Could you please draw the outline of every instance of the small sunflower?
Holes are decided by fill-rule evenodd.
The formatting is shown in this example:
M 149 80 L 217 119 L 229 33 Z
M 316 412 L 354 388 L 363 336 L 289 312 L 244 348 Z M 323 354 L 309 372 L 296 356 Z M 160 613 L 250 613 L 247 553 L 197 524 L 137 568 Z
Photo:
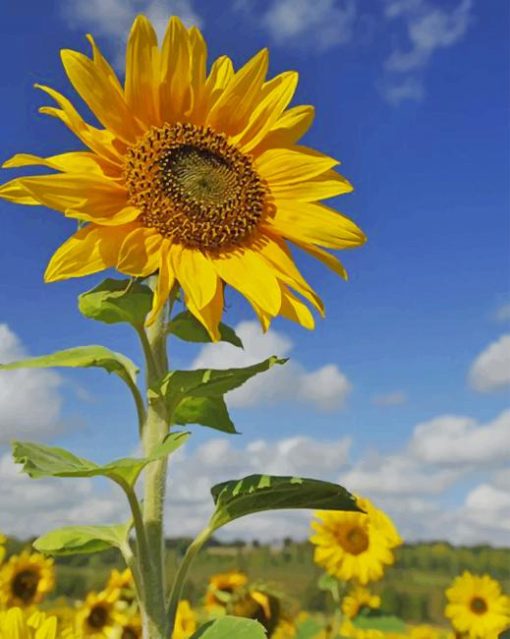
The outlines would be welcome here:
M 293 639 L 296 637 L 297 631 L 296 625 L 291 621 L 287 619 L 283 619 L 279 621 L 279 622 L 271 636 L 271 639 Z
M 39 611 L 32 612 L 28 615 L 26 610 L 18 607 L 13 607 L 4 612 L 0 612 L 0 639 L 77 639 L 71 630 L 60 630 L 56 616 L 48 616 Z
M 342 612 L 350 619 L 354 619 L 363 609 L 376 609 L 380 607 L 381 601 L 380 597 L 372 594 L 369 590 L 360 586 L 356 586 L 342 599 Z
M 440 639 L 441 635 L 440 631 L 430 626 L 425 625 L 422 625 L 411 628 L 409 634 L 409 639 Z
M 180 600 L 178 606 L 174 631 L 172 635 L 172 639 L 187 639 L 197 630 L 197 623 L 196 616 L 187 600 Z
M 119 571 L 115 569 L 112 570 L 105 588 L 105 592 L 114 591 L 118 592 L 118 601 L 129 607 L 136 601 L 136 596 L 133 578 L 131 570 L 128 568 L 123 571 Z
M 231 571 L 229 572 L 216 574 L 210 577 L 205 599 L 205 608 L 209 611 L 213 611 L 219 607 L 224 608 L 228 599 L 235 591 L 244 587 L 248 582 L 248 578 L 246 574 L 239 571 Z
M 466 571 L 455 579 L 451 587 L 446 590 L 446 595 L 448 602 L 445 611 L 445 616 L 449 618 L 455 630 L 466 635 L 470 639 L 486 639 L 491 636 L 496 636 L 510 626 L 510 598 L 502 593 L 500 584 L 487 575 L 480 576 L 474 575 Z
M 108 639 L 116 628 L 120 627 L 126 622 L 126 617 L 119 612 L 116 605 L 120 594 L 118 590 L 111 590 L 97 593 L 92 592 L 87 595 L 86 599 L 76 612 L 75 622 L 77 633 L 85 639 Z
M 130 616 L 126 621 L 124 621 L 120 627 L 119 635 L 119 639 L 142 639 L 143 634 L 141 617 L 138 614 Z
M 269 636 L 275 631 L 278 626 L 281 619 L 281 606 L 279 598 L 272 594 L 257 589 L 253 589 L 245 594 L 233 600 L 228 607 L 228 612 L 233 615 L 253 619 L 259 622 L 266 630 Z
M 237 71 L 228 56 L 220 56 L 208 69 L 206 44 L 198 28 L 187 29 L 177 17 L 171 17 L 160 49 L 151 22 L 145 16 L 136 17 L 127 42 L 125 81 L 122 85 L 90 35 L 92 59 L 76 51 L 63 50 L 61 56 L 68 79 L 100 123 L 100 129 L 85 122 L 69 100 L 53 88 L 37 85 L 57 103 L 39 110 L 63 122 L 87 148 L 44 158 L 29 154 L 18 154 L 4 164 L 5 169 L 40 165 L 56 171 L 52 174 L 17 178 L 0 187 L 0 198 L 23 204 L 48 206 L 79 222 L 82 227 L 55 252 L 44 274 L 47 282 L 88 275 L 113 267 L 125 274 L 142 278 L 160 272 L 150 323 L 177 283 L 183 290 L 185 304 L 215 340 L 220 338 L 218 326 L 223 310 L 225 284 L 235 288 L 250 302 L 265 329 L 278 314 L 313 329 L 314 320 L 308 307 L 295 293 L 307 300 L 321 315 L 324 311 L 321 300 L 299 272 L 290 253 L 288 241 L 315 257 L 344 278 L 347 274 L 338 259 L 323 249 L 343 249 L 362 245 L 366 238 L 354 222 L 323 204 L 321 200 L 353 191 L 351 184 L 334 170 L 339 161 L 297 143 L 313 122 L 313 106 L 288 107 L 297 86 L 298 74 L 289 70 L 267 81 L 268 51 L 262 50 Z
M 357 502 L 364 512 L 320 511 L 315 514 L 319 521 L 311 522 L 315 533 L 310 538 L 311 543 L 315 545 L 314 560 L 330 574 L 343 581 L 355 580 L 363 585 L 379 579 L 383 576 L 385 567 L 395 562 L 392 550 L 402 542 L 394 525 L 386 514 L 373 506 L 368 499 L 358 497 Z
M 18 606 L 27 607 L 41 602 L 47 593 L 53 589 L 55 581 L 53 560 L 40 554 L 24 551 L 19 555 L 14 555 L 0 568 L 0 601 L 8 607 Z
M 359 628 L 354 625 L 350 619 L 345 619 L 342 623 L 340 629 L 340 635 L 344 637 L 355 639 L 385 639 L 385 635 L 382 631 L 375 629 L 371 629 Z

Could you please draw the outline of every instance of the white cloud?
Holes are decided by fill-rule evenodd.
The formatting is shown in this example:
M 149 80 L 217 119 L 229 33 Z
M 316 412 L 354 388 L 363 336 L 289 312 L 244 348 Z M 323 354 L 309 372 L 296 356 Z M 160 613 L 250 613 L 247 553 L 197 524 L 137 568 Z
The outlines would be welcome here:
M 490 483 L 482 483 L 469 492 L 462 507 L 453 515 L 453 530 L 458 543 L 491 543 L 497 545 L 507 546 L 510 529 L 510 493 L 506 490 L 502 490 Z
M 72 27 L 90 29 L 97 35 L 110 37 L 118 41 L 119 45 L 126 41 L 132 22 L 137 15 L 142 13 L 151 19 L 160 38 L 164 33 L 170 15 L 177 15 L 188 25 L 194 25 L 201 26 L 202 21 L 198 13 L 194 10 L 192 0 L 68 0 L 63 9 L 64 16 Z
M 474 389 L 480 392 L 491 392 L 500 390 L 510 386 L 510 333 L 502 336 L 496 341 L 489 345 L 475 360 L 469 372 L 469 382 Z
M 440 3 L 432 3 L 425 0 L 385 0 L 385 16 L 388 21 L 402 21 L 405 27 L 408 43 L 405 48 L 399 47 L 393 50 L 385 61 L 386 75 L 381 86 L 383 95 L 389 102 L 396 104 L 405 100 L 421 100 L 424 94 L 423 71 L 437 51 L 453 46 L 463 38 L 473 20 L 472 12 L 473 4 L 472 0 L 460 0 L 454 7 L 446 7 Z
M 389 393 L 376 395 L 372 398 L 372 402 L 376 405 L 381 406 L 394 406 L 401 405 L 407 402 L 407 394 L 400 390 L 398 390 Z
M 336 45 L 345 44 L 351 41 L 356 17 L 356 4 L 351 0 L 316 0 L 312 3 L 307 0 L 274 0 L 262 19 L 262 23 L 268 30 L 275 42 L 283 44 L 292 43 L 302 45 L 311 45 L 318 50 L 324 50 Z
M 267 372 L 257 376 L 227 396 L 228 406 L 237 407 L 252 406 L 256 404 L 268 404 L 289 400 L 309 403 L 322 410 L 330 411 L 343 407 L 351 389 L 351 383 L 335 364 L 328 364 L 318 369 L 311 371 L 306 370 L 304 366 L 298 362 L 292 360 L 281 366 L 276 366 Z M 294 344 L 284 335 L 272 329 L 264 336 L 256 322 L 242 322 L 236 329 L 244 344 L 244 351 L 226 343 L 206 345 L 193 363 L 193 368 L 221 367 L 226 368 L 247 366 L 258 362 L 272 355 L 287 357 L 292 350 Z
M 510 442 L 510 409 L 502 412 L 497 418 L 485 425 L 480 425 L 474 420 L 467 417 L 455 416 L 442 416 L 416 426 L 410 444 L 409 449 L 415 458 L 429 464 L 434 464 L 446 466 L 457 466 L 461 464 L 481 466 L 488 465 L 492 466 L 508 460 L 508 442 Z
M 14 438 L 20 439 L 36 435 L 39 439 L 53 435 L 61 431 L 63 426 L 60 416 L 60 411 L 62 402 L 59 391 L 60 377 L 51 371 L 32 369 L 23 369 L 11 371 L 0 371 L 0 444 L 7 443 Z M 4 324 L 0 324 L 0 362 L 5 363 L 25 358 L 27 354 L 18 337 Z

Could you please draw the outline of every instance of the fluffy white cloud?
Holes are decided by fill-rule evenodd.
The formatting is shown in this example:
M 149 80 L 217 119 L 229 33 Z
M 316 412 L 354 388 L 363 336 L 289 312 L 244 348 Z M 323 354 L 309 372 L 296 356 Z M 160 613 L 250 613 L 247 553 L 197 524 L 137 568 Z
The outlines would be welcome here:
M 426 0 L 386 0 L 385 7 L 386 19 L 393 22 L 397 20 L 404 24 L 408 41 L 407 47 L 394 49 L 387 58 L 385 62 L 386 75 L 381 86 L 383 96 L 390 102 L 396 104 L 405 100 L 419 100 L 424 96 L 423 70 L 437 51 L 453 46 L 463 38 L 473 20 L 472 12 L 473 0 L 461 0 L 453 7 L 447 7 L 437 2 L 433 3 Z
M 188 25 L 201 25 L 202 21 L 198 13 L 194 10 L 192 0 L 71 0 L 66 2 L 63 9 L 65 17 L 71 26 L 89 28 L 97 35 L 104 35 L 125 43 L 132 21 L 141 12 L 151 19 L 160 38 L 163 35 L 170 15 L 177 15 Z
M 372 402 L 376 405 L 381 406 L 394 406 L 401 405 L 407 402 L 407 396 L 402 390 L 398 390 L 389 393 L 376 395 L 372 398 Z
M 24 438 L 37 434 L 38 439 L 56 434 L 61 431 L 63 426 L 60 416 L 60 411 L 62 402 L 59 391 L 60 379 L 56 374 L 50 371 L 31 369 L 9 371 L 0 371 L 0 444 L 7 443 L 14 438 Z M 5 363 L 25 358 L 27 354 L 18 337 L 4 324 L 0 324 L 0 362 Z
M 228 404 L 233 407 L 251 406 L 257 404 L 268 404 L 288 400 L 298 401 L 309 403 L 322 410 L 335 410 L 343 406 L 351 390 L 351 383 L 335 364 L 329 364 L 310 372 L 298 362 L 291 360 L 283 366 L 276 366 L 267 372 L 259 375 L 228 395 Z M 220 364 L 222 368 L 249 366 L 274 354 L 285 358 L 292 350 L 294 344 L 284 335 L 272 329 L 264 336 L 256 322 L 243 322 L 235 328 L 245 346 L 244 351 L 226 343 L 206 345 L 192 364 L 194 368 L 216 367 Z
M 507 545 L 510 531 L 510 493 L 506 490 L 502 490 L 490 483 L 482 483 L 469 492 L 462 507 L 452 516 L 453 522 L 452 527 L 458 543 L 491 543 L 497 545 Z
M 510 386 L 510 333 L 502 336 L 496 341 L 489 345 L 475 360 L 469 372 L 469 382 L 474 389 L 480 392 L 491 392 L 500 390 Z

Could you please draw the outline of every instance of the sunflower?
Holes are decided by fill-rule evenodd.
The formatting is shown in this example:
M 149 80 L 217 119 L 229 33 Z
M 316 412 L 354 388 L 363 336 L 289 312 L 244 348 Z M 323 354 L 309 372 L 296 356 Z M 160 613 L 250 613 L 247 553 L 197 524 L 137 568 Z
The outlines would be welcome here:
M 26 610 L 16 607 L 14 607 L 4 612 L 0 612 L 0 639 L 76 639 L 75 635 L 69 630 L 59 630 L 58 625 L 57 618 L 53 616 L 48 616 L 38 611 L 27 614 Z
M 426 625 L 422 625 L 414 627 L 410 630 L 409 635 L 409 639 L 440 639 L 441 635 L 439 630 Z
M 354 625 L 350 619 L 345 619 L 342 623 L 340 629 L 340 635 L 343 637 L 348 637 L 354 639 L 385 639 L 385 635 L 382 631 L 375 629 L 371 629 L 359 628 Z
M 97 118 L 101 129 L 85 122 L 68 99 L 50 87 L 37 85 L 57 103 L 39 110 L 62 121 L 87 148 L 46 158 L 18 153 L 3 165 L 7 168 L 41 165 L 57 172 L 49 175 L 16 178 L 0 187 L 1 198 L 26 205 L 44 205 L 78 221 L 81 228 L 54 253 L 44 275 L 47 282 L 88 275 L 112 267 L 125 274 L 141 278 L 160 272 L 149 324 L 177 284 L 183 289 L 185 304 L 215 340 L 219 338 L 218 326 L 223 310 L 225 284 L 235 288 L 251 303 L 265 330 L 278 314 L 313 329 L 314 321 L 307 305 L 293 293 L 297 292 L 323 315 L 323 304 L 295 266 L 287 244 L 289 240 L 345 278 L 347 274 L 339 261 L 325 249 L 342 249 L 363 245 L 366 236 L 350 219 L 321 204 L 321 200 L 353 191 L 351 184 L 334 170 L 338 160 L 296 143 L 311 125 L 315 111 L 310 105 L 287 108 L 297 87 L 298 73 L 289 70 L 267 81 L 268 53 L 265 48 L 235 72 L 231 59 L 222 55 L 207 69 L 207 46 L 198 28 L 187 29 L 177 17 L 171 17 L 160 49 L 152 23 L 144 16 L 136 17 L 127 42 L 125 83 L 121 84 L 91 36 L 92 59 L 76 51 L 62 50 L 62 62 L 71 84 Z
M 112 570 L 105 588 L 106 592 L 113 591 L 118 591 L 118 601 L 129 607 L 136 601 L 136 597 L 133 578 L 131 570 L 128 568 L 123 571 L 119 571 L 115 569 Z
M 176 617 L 175 627 L 172 635 L 172 639 L 188 639 L 195 632 L 197 625 L 196 617 L 188 601 L 186 600 L 181 600 L 178 605 Z
M 14 555 L 0 568 L 0 601 L 8 607 L 18 606 L 25 607 L 41 602 L 45 595 L 53 589 L 55 580 L 54 573 L 53 560 L 45 557 L 41 554 L 24 551 L 19 555 Z
M 510 598 L 502 593 L 500 584 L 487 575 L 477 576 L 466 571 L 455 579 L 451 587 L 446 590 L 446 595 L 448 602 L 444 614 L 450 619 L 455 630 L 460 633 L 464 633 L 471 639 L 485 639 L 490 636 L 496 636 L 510 626 Z
M 287 619 L 283 619 L 279 621 L 279 622 L 271 636 L 271 639 L 293 639 L 296 637 L 297 631 L 296 625 L 291 621 Z
M 354 619 L 364 609 L 376 609 L 380 607 L 381 601 L 380 597 L 371 593 L 368 589 L 356 585 L 342 600 L 342 612 L 350 619 Z
M 239 571 L 231 571 L 224 573 L 219 573 L 210 577 L 205 600 L 205 608 L 210 611 L 214 611 L 219 607 L 225 607 L 228 599 L 235 591 L 241 589 L 249 582 L 246 574 Z
M 237 598 L 231 602 L 228 608 L 228 613 L 237 616 L 253 619 L 262 624 L 270 637 L 278 626 L 281 619 L 281 606 L 279 598 L 269 593 L 256 589 L 252 589 L 247 593 Z
M 142 623 L 141 618 L 138 614 L 130 616 L 120 627 L 119 639 L 142 639 Z
M 357 502 L 363 512 L 320 511 L 315 514 L 319 521 L 311 522 L 315 533 L 309 539 L 315 545 L 314 560 L 330 574 L 341 580 L 355 580 L 363 585 L 379 579 L 383 576 L 384 568 L 394 562 L 392 550 L 402 542 L 398 533 L 390 518 L 383 512 L 374 507 L 368 499 L 358 497 Z
M 119 612 L 116 605 L 119 599 L 119 590 L 110 590 L 97 593 L 92 592 L 87 595 L 86 599 L 76 612 L 75 622 L 77 633 L 85 639 L 104 639 L 109 637 L 115 629 L 122 626 L 126 621 L 126 617 Z

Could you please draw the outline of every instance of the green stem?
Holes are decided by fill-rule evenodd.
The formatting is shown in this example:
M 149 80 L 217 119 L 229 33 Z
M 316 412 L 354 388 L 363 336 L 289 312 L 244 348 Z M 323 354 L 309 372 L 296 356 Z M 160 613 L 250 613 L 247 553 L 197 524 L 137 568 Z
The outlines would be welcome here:
M 211 529 L 207 527 L 197 536 L 187 549 L 186 553 L 179 566 L 168 601 L 167 611 L 166 616 L 169 621 L 170 637 L 174 628 L 179 600 L 180 600 L 185 580 L 192 562 L 212 533 Z
M 139 430 L 140 435 L 142 434 L 143 426 L 146 420 L 146 411 L 144 401 L 137 385 L 127 376 L 126 380 L 134 399 L 135 404 L 138 418 Z

